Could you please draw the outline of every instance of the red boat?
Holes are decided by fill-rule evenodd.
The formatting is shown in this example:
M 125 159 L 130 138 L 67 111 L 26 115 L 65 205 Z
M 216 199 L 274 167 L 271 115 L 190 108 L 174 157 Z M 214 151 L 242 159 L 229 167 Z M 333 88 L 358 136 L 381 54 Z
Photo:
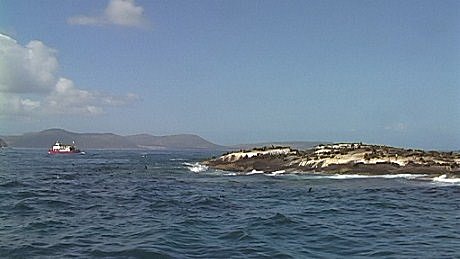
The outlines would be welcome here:
M 67 144 L 63 144 L 58 141 L 48 150 L 48 154 L 70 154 L 81 153 L 81 151 L 76 147 L 74 141 L 72 145 Z

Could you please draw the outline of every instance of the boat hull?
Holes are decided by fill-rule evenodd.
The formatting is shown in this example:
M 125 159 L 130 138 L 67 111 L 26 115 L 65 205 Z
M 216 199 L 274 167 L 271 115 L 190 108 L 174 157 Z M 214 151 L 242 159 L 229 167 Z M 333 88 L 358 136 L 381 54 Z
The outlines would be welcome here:
M 52 150 L 48 150 L 48 154 L 77 154 L 82 152 L 80 150 L 64 151 Z

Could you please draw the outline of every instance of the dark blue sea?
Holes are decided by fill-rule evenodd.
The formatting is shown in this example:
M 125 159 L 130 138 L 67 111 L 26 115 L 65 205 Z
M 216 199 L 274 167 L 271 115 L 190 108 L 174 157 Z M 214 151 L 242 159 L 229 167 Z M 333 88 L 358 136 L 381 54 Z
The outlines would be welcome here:
M 4 149 L 0 151 L 0 258 L 248 258 L 460 258 L 460 183 L 436 181 L 417 176 L 383 177 L 337 176 L 330 177 L 313 174 L 259 174 L 244 175 L 207 169 L 195 163 L 216 154 L 200 152 L 132 151 L 104 151 L 90 150 L 84 155 L 47 155 L 46 150 Z

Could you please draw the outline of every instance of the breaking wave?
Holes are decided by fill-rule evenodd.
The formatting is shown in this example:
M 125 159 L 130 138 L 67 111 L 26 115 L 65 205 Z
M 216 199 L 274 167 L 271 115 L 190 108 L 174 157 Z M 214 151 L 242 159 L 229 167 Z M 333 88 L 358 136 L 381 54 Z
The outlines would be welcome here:
M 276 176 L 281 175 L 286 173 L 286 171 L 284 170 L 278 170 L 280 171 L 275 171 L 268 174 L 270 176 Z
M 188 163 L 186 162 L 182 164 L 187 167 L 190 171 L 197 173 L 206 171 L 208 170 L 208 166 L 198 163 L 199 162 L 193 163 Z
M 393 179 L 397 178 L 414 179 L 426 178 L 429 175 L 423 174 L 394 174 L 374 175 L 352 174 L 331 174 L 331 175 L 315 173 L 295 172 L 286 172 L 285 170 L 281 170 L 272 172 L 266 172 L 258 170 L 254 170 L 245 173 L 227 172 L 223 175 L 242 176 L 254 175 L 277 176 L 298 176 L 304 179 L 331 179 L 335 180 L 354 179 L 379 178 Z M 455 182 L 459 180 L 459 178 L 454 178 L 446 179 L 440 178 L 439 181 L 451 182 Z M 206 170 L 208 169 L 206 166 Z
M 447 175 L 443 174 L 445 175 L 441 175 L 437 177 L 434 177 L 433 180 L 434 182 L 449 183 L 456 184 L 460 184 L 460 178 L 448 178 Z
M 265 174 L 265 172 L 263 171 L 261 171 L 253 169 L 252 171 L 245 174 L 246 175 L 263 174 Z
M 395 174 L 375 175 L 370 175 L 350 174 L 333 174 L 335 175 L 326 176 L 323 178 L 334 179 L 348 179 L 369 178 L 387 178 L 389 179 L 398 178 L 414 179 L 418 178 L 425 177 L 428 175 L 422 174 Z

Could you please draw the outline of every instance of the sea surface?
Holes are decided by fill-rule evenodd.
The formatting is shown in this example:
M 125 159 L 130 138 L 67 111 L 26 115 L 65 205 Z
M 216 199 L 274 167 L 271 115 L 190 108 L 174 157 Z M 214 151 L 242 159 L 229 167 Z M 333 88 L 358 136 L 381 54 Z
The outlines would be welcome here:
M 197 162 L 216 154 L 201 152 L 133 151 L 112 151 L 90 150 L 84 155 L 48 155 L 44 149 L 2 149 L 0 153 L 0 258 L 248 258 L 460 258 L 460 185 L 458 181 L 445 182 L 420 176 L 403 175 L 395 177 L 329 176 L 314 174 L 263 174 L 254 171 L 250 176 L 208 169 Z

